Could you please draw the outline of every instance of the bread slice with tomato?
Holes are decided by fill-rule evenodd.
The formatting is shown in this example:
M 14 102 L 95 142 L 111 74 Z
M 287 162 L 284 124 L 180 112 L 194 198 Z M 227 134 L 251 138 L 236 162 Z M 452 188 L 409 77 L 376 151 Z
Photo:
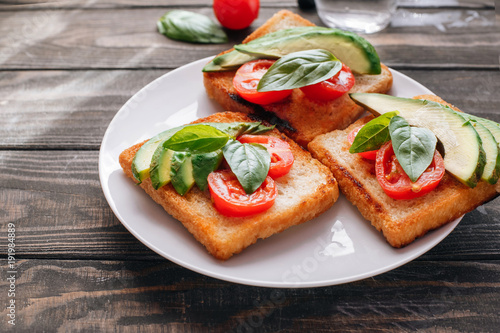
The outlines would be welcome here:
M 144 177 L 139 185 L 152 199 L 163 207 L 171 216 L 180 221 L 197 240 L 217 259 L 225 260 L 246 248 L 257 241 L 283 231 L 293 226 L 310 220 L 321 214 L 330 208 L 339 196 L 338 185 L 330 170 L 316 160 L 306 151 L 275 128 L 263 135 L 279 139 L 288 144 L 294 159 L 293 165 L 286 175 L 276 177 L 275 182 L 277 192 L 274 204 L 264 212 L 244 217 L 229 217 L 222 214 L 214 205 L 214 199 L 208 190 L 202 191 L 196 186 L 192 187 L 186 194 L 180 195 L 170 183 L 157 189 L 153 185 L 150 177 Z M 253 122 L 253 119 L 244 114 L 236 112 L 222 112 L 198 120 L 193 123 L 218 123 Z M 135 182 L 139 183 L 132 168 L 132 164 L 138 151 L 146 142 L 135 145 L 125 150 L 120 154 L 119 161 L 126 175 Z
M 384 144 L 376 154 L 376 161 L 371 160 L 370 152 L 360 154 L 349 152 L 356 131 L 375 117 L 371 115 L 360 119 L 343 130 L 337 130 L 317 137 L 307 146 L 312 155 L 330 168 L 338 182 L 342 193 L 358 208 L 360 212 L 377 230 L 381 231 L 390 245 L 397 248 L 407 245 L 428 232 L 454 220 L 484 203 L 496 197 L 498 193 L 494 184 L 477 178 L 472 185 L 468 182 L 459 179 L 448 171 L 444 172 L 444 165 L 438 166 L 435 157 L 428 168 L 416 182 L 411 183 L 406 174 L 401 176 L 403 171 L 392 159 L 394 154 L 386 149 L 391 142 Z M 437 96 L 417 96 L 417 98 L 445 105 L 449 105 Z M 443 175 L 437 182 L 431 178 L 442 171 Z M 430 179 L 419 183 L 426 177 Z M 466 121 L 458 124 L 464 126 Z M 433 121 L 430 116 L 427 121 Z M 446 149 L 443 156 L 446 158 Z
M 207 71 L 203 73 L 205 86 L 208 96 L 220 104 L 224 110 L 235 111 L 250 114 L 254 114 L 275 124 L 288 136 L 304 147 L 316 136 L 338 129 L 343 129 L 359 117 L 363 112 L 363 108 L 354 103 L 347 94 L 331 100 L 319 100 L 315 98 L 307 97 L 301 89 L 293 89 L 290 95 L 280 101 L 264 105 L 248 102 L 238 93 L 233 84 L 233 80 L 236 73 L 236 69 L 221 71 Z M 301 27 L 314 27 L 314 24 L 296 14 L 286 10 L 282 10 L 269 19 L 266 23 L 257 29 L 244 40 L 242 45 L 249 45 L 248 43 L 260 37 L 267 36 L 272 33 L 287 29 Z M 378 62 L 378 68 L 379 74 L 358 74 L 354 72 L 355 83 L 349 92 L 369 92 L 384 93 L 388 92 L 392 85 L 392 74 L 386 66 Z M 226 55 L 235 50 L 229 50 L 218 55 Z M 349 33 L 346 38 L 358 38 Z M 368 42 L 362 39 L 363 45 Z M 345 61 L 339 56 L 340 60 Z M 371 51 L 373 47 L 369 46 Z

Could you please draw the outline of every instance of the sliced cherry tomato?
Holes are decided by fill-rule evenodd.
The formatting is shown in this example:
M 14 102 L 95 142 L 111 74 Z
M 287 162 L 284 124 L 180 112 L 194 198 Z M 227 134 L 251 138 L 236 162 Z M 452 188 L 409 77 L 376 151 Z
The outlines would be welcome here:
M 277 194 L 277 190 L 274 180 L 268 176 L 260 187 L 253 193 L 248 196 L 234 174 L 229 170 L 219 170 L 209 174 L 208 179 L 208 185 L 212 200 L 216 209 L 223 215 L 231 217 L 240 217 L 254 215 L 265 211 L 273 206 Z
M 273 60 L 261 59 L 248 62 L 242 65 L 237 71 L 233 80 L 233 85 L 240 96 L 246 100 L 253 103 L 263 105 L 274 103 L 282 100 L 291 94 L 292 90 L 261 92 L 257 92 L 257 85 L 262 77 L 275 61 Z
M 377 154 L 378 150 L 374 150 L 372 151 L 368 151 L 360 153 L 358 153 L 360 156 L 366 159 L 375 161 L 376 159 Z M 356 136 L 359 131 L 363 126 L 361 126 L 354 129 L 354 130 L 349 133 L 348 138 L 349 143 L 352 145 Z
M 335 75 L 331 78 L 313 85 L 311 85 L 300 88 L 305 95 L 310 98 L 321 101 L 326 101 L 333 100 L 341 96 L 346 93 L 354 86 L 355 82 L 355 78 L 351 71 L 349 67 L 342 63 L 342 69 Z
M 287 142 L 275 137 L 260 135 L 243 135 L 237 139 L 242 143 L 256 143 L 260 144 L 266 148 L 271 156 L 271 165 L 268 174 L 271 178 L 275 179 L 285 175 L 289 172 L 294 162 L 294 158 L 289 145 Z
M 226 28 L 235 30 L 247 28 L 258 16 L 260 4 L 258 0 L 213 0 L 213 7 L 215 15 L 220 23 Z
M 439 183 L 445 172 L 444 162 L 439 152 L 435 150 L 434 158 L 430 165 L 418 179 L 414 184 L 405 172 L 396 158 L 391 142 L 387 142 L 378 150 L 375 168 L 377 180 L 386 194 L 394 199 L 411 199 L 423 196 L 433 190 Z

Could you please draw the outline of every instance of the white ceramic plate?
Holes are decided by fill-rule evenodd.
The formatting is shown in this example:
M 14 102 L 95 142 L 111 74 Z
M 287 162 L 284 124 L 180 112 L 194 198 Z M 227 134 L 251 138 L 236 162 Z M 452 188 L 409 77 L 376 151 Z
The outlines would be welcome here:
M 99 171 L 102 188 L 110 207 L 126 228 L 145 245 L 162 256 L 182 266 L 205 275 L 232 282 L 263 287 L 319 287 L 351 282 L 389 271 L 416 258 L 432 248 L 448 235 L 458 223 L 459 219 L 431 233 L 402 249 L 395 249 L 388 245 L 382 235 L 374 229 L 342 195 L 331 209 L 318 218 L 256 243 L 225 262 L 214 259 L 179 222 L 171 217 L 140 188 L 124 175 L 118 162 L 118 157 L 121 151 L 166 129 L 181 125 L 222 110 L 219 106 L 208 98 L 203 87 L 201 69 L 209 59 L 200 60 L 177 69 L 153 81 L 132 97 L 119 111 L 111 122 L 103 138 L 99 159 Z M 403 97 L 433 93 L 419 83 L 392 69 L 394 84 L 390 94 Z

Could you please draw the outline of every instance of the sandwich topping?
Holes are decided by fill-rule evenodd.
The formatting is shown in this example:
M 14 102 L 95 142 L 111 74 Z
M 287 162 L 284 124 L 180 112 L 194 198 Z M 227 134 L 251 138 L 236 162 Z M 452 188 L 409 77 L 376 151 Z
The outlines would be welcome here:
M 393 147 L 391 142 L 387 142 L 378 151 L 375 165 L 375 169 L 377 180 L 384 191 L 390 198 L 404 200 L 411 199 L 423 196 L 437 187 L 445 172 L 444 163 L 439 151 L 435 150 L 433 159 L 431 163 L 419 177 L 416 181 L 412 181 L 405 172 L 398 160 L 394 152 Z
M 348 137 L 351 146 L 349 150 L 352 153 L 361 153 L 365 159 L 375 160 L 375 169 L 378 182 L 387 194 L 393 199 L 411 199 L 427 194 L 438 185 L 446 170 L 458 180 L 471 188 L 475 187 L 480 180 L 493 184 L 498 182 L 500 171 L 500 125 L 486 119 L 453 110 L 448 106 L 439 103 L 421 99 L 412 99 L 376 94 L 351 94 L 352 99 L 375 114 L 380 116 L 372 120 L 360 129 L 355 129 Z M 439 140 L 443 156 L 436 148 Z
M 292 90 L 271 91 L 263 92 L 259 92 L 257 88 L 260 81 L 269 68 L 275 63 L 275 60 L 262 59 L 256 60 L 246 63 L 239 68 L 233 80 L 233 84 L 238 94 L 244 99 L 252 103 L 261 105 L 265 105 L 281 101 L 291 94 Z
M 364 158 L 375 161 L 375 171 L 377 180 L 386 194 L 393 199 L 411 199 L 423 196 L 431 191 L 437 186 L 444 175 L 445 169 L 443 160 L 440 154 L 436 149 L 437 139 L 431 131 L 425 128 L 411 127 L 405 119 L 399 116 L 399 111 L 384 114 L 370 121 L 361 128 L 357 128 L 348 135 L 348 139 L 351 143 L 350 153 L 361 153 Z
M 265 105 L 281 101 L 290 95 L 293 89 L 299 88 L 309 98 L 320 101 L 334 100 L 349 91 L 355 85 L 355 78 L 350 69 L 339 61 L 335 56 L 328 51 L 320 49 L 308 50 L 291 53 L 277 60 L 261 59 L 251 61 L 244 64 L 238 69 L 233 79 L 233 85 L 240 96 L 250 102 L 261 105 Z
M 236 45 L 233 51 L 217 56 L 203 68 L 203 72 L 223 71 L 234 70 L 245 63 L 257 59 L 278 59 L 294 52 L 317 49 L 322 49 L 330 52 L 349 67 L 354 73 L 363 74 L 381 74 L 381 66 L 379 57 L 374 47 L 364 38 L 354 33 L 337 29 L 313 26 L 304 26 L 276 31 L 255 39 L 247 43 Z
M 208 189 L 215 207 L 221 214 L 228 216 L 246 216 L 263 212 L 272 206 L 277 195 L 277 191 L 274 179 L 287 174 L 292 166 L 294 158 L 288 143 L 278 138 L 261 134 L 273 129 L 258 123 L 201 123 L 187 125 L 163 132 L 146 142 L 135 155 L 132 167 L 135 178 L 140 182 L 149 177 L 154 188 L 158 189 L 170 183 L 179 195 L 185 195 L 195 184 L 202 192 Z

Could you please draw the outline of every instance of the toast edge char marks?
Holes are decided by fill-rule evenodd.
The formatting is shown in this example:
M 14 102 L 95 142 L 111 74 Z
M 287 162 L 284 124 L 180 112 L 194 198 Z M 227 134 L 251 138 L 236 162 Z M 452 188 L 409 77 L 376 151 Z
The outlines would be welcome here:
M 208 96 L 218 102 L 224 110 L 235 111 L 254 114 L 260 118 L 278 126 L 278 128 L 301 145 L 305 147 L 315 136 L 346 127 L 359 117 L 365 110 L 353 102 L 347 93 L 334 101 L 326 102 L 314 101 L 305 97 L 299 89 L 295 89 L 290 97 L 280 102 L 264 106 L 260 106 L 246 101 L 239 96 L 233 86 L 232 81 L 236 71 L 229 71 L 225 72 L 204 72 L 204 83 Z M 245 43 L 271 32 L 288 28 L 304 26 L 314 26 L 314 24 L 296 14 L 283 9 L 272 17 L 243 41 Z M 356 75 L 356 83 L 351 92 L 370 92 L 385 93 L 392 87 L 392 75 L 387 67 L 382 64 L 382 75 Z M 232 50 L 229 50 L 221 53 L 222 54 Z
M 146 179 L 139 185 L 152 199 L 163 207 L 171 216 L 180 221 L 197 240 L 217 259 L 224 260 L 241 251 L 261 238 L 266 238 L 290 227 L 310 220 L 321 214 L 330 208 L 338 198 L 339 192 L 337 183 L 329 169 L 311 157 L 309 153 L 275 129 L 269 135 L 277 136 L 289 143 L 295 158 L 295 162 L 290 173 L 276 180 L 279 192 L 275 205 L 266 212 L 253 216 L 241 218 L 229 218 L 218 213 L 212 205 L 209 195 L 200 191 L 195 186 L 183 197 L 176 193 L 170 183 L 158 190 L 153 189 L 150 179 Z M 220 122 L 253 121 L 247 116 L 239 113 L 223 112 L 195 121 L 199 122 Z M 119 161 L 126 175 L 135 181 L 131 169 L 133 157 L 143 143 L 139 143 L 125 150 L 120 154 Z

